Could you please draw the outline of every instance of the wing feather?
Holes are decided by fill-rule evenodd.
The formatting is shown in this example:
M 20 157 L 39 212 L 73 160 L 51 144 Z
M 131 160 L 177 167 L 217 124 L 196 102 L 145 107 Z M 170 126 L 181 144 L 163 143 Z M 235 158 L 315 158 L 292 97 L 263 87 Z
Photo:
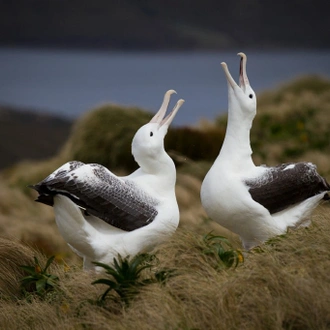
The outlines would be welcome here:
M 323 192 L 325 193 L 330 190 L 330 187 L 326 180 L 317 173 L 316 166 L 310 163 L 302 163 L 291 164 L 287 163 L 275 167 L 269 168 L 265 175 L 252 180 L 250 179 L 245 181 L 248 187 L 252 198 L 269 210 L 271 214 L 281 211 L 291 206 Z
M 80 162 L 70 162 L 71 166 L 66 164 L 53 173 L 45 179 L 33 187 L 38 191 L 40 195 L 38 199 L 42 202 L 46 201 L 49 206 L 49 197 L 59 193 L 68 197 L 79 206 L 85 210 L 90 214 L 95 216 L 116 227 L 127 231 L 131 231 L 147 225 L 152 222 L 158 213 L 156 208 L 157 201 L 131 182 L 120 179 L 100 164 L 84 164 Z

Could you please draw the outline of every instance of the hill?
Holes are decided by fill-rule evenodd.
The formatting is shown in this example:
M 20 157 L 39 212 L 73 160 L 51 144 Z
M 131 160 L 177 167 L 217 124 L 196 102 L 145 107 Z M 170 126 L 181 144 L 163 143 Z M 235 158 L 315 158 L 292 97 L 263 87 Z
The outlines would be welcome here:
M 132 139 L 137 129 L 149 120 L 152 115 L 142 109 L 108 104 L 86 112 L 75 124 L 63 118 L 36 112 L 0 107 L 0 149 L 2 156 L 0 160 L 0 168 L 25 159 L 43 159 L 54 156 L 60 152 L 64 143 L 67 159 L 78 159 L 85 162 L 98 162 L 112 169 L 129 172 L 135 169 L 137 165 L 130 153 Z M 258 108 L 251 132 L 251 140 L 256 164 L 265 163 L 272 165 L 288 161 L 309 160 L 318 164 L 323 174 L 330 174 L 330 167 L 327 160 L 330 152 L 330 100 L 330 82 L 322 77 L 314 76 L 305 76 L 286 83 L 276 89 L 265 92 L 258 96 Z M 188 171 L 191 166 L 202 178 L 205 168 L 200 173 L 196 168 L 214 160 L 220 149 L 226 128 L 226 114 L 216 118 L 214 123 L 206 121 L 201 122 L 199 127 L 181 127 L 171 128 L 165 140 L 165 146 L 179 167 Z

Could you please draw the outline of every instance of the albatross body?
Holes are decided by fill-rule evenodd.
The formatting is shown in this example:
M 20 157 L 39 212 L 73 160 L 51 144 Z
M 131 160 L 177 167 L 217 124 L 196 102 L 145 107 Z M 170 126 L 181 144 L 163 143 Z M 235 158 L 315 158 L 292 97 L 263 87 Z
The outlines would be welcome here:
M 94 269 L 93 261 L 110 264 L 119 253 L 123 257 L 145 251 L 162 241 L 176 230 L 179 222 L 179 212 L 175 194 L 176 169 L 173 162 L 164 149 L 164 138 L 170 124 L 184 101 L 180 99 L 170 114 L 165 117 L 171 94 L 176 93 L 171 89 L 165 94 L 163 103 L 160 109 L 148 124 L 141 127 L 134 136 L 132 144 L 132 154 L 140 167 L 130 175 L 123 177 L 118 177 L 103 166 L 98 164 L 87 164 L 77 161 L 68 162 L 59 168 L 39 183 L 32 187 L 39 192 L 37 201 L 54 207 L 55 219 L 59 230 L 64 239 L 74 251 L 84 259 L 84 269 Z
M 316 172 L 316 166 L 310 163 L 288 163 L 273 167 L 255 166 L 252 157 L 252 150 L 250 144 L 250 131 L 256 112 L 256 96 L 250 85 L 246 72 L 246 54 L 238 53 L 241 57 L 239 84 L 238 86 L 230 74 L 226 64 L 222 64 L 228 83 L 228 120 L 225 138 L 219 154 L 203 181 L 201 191 L 201 201 L 207 213 L 212 219 L 241 237 L 244 248 L 249 249 L 276 235 L 285 233 L 289 227 L 296 227 L 300 225 L 308 225 L 312 211 L 322 199 L 328 199 L 329 184 Z

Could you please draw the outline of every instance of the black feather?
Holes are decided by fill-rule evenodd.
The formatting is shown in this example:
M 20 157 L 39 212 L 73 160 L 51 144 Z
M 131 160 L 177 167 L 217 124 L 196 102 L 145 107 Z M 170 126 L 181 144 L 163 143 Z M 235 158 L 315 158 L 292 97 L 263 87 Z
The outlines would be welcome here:
M 302 163 L 291 164 L 287 163 L 279 166 L 269 168 L 269 170 L 261 177 L 245 181 L 248 187 L 252 198 L 269 210 L 271 214 L 281 211 L 291 206 L 299 203 L 313 196 L 323 193 L 325 194 L 323 198 L 326 199 L 327 191 L 330 191 L 330 186 L 324 178 L 317 173 L 315 165 L 301 162 Z M 292 168 L 288 167 L 290 165 L 294 165 Z
M 91 164 L 85 165 L 79 161 L 79 166 L 73 166 L 72 170 L 59 170 L 35 185 L 30 187 L 36 190 L 39 194 L 37 201 L 53 207 L 53 199 L 56 194 L 61 194 L 71 199 L 75 204 L 84 209 L 87 214 L 93 215 L 116 227 L 127 231 L 131 231 L 142 227 L 152 222 L 158 213 L 156 208 L 157 202 L 155 199 L 148 195 L 132 183 L 128 181 L 124 182 L 113 175 L 103 166 L 96 164 Z M 75 174 L 77 167 L 86 166 L 91 167 L 94 174 L 91 181 L 87 180 L 83 181 Z

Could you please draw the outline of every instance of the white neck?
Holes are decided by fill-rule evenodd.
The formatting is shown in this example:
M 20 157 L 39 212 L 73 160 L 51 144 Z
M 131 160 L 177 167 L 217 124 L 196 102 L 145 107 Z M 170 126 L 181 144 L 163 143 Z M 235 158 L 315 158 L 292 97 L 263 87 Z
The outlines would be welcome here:
M 229 95 L 228 118 L 227 127 L 225 136 L 224 141 L 217 160 L 219 160 L 222 162 L 229 162 L 228 166 L 237 167 L 242 166 L 242 161 L 244 161 L 245 168 L 248 166 L 253 167 L 255 166 L 252 159 L 252 150 L 250 144 L 250 130 L 252 126 L 254 115 L 246 116 L 247 115 L 242 115 L 241 111 L 235 103 L 231 101 L 233 95 Z
M 141 185 L 148 184 L 150 177 L 153 187 L 154 185 L 157 190 L 161 189 L 164 191 L 174 190 L 176 179 L 176 170 L 175 165 L 173 161 L 165 151 L 165 150 L 157 154 L 157 157 L 153 157 L 143 158 L 139 161 L 140 168 L 130 175 L 129 177 L 137 181 L 141 181 L 140 183 Z

